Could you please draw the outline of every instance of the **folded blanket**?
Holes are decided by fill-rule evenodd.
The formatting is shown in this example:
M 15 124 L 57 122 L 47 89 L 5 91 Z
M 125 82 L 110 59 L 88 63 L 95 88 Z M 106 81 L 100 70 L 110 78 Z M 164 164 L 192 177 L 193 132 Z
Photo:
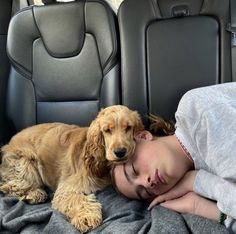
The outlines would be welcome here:
M 228 233 L 224 226 L 216 222 L 196 216 L 188 214 L 180 214 L 164 208 L 160 206 L 157 206 L 150 211 L 147 210 L 147 205 L 144 201 L 129 200 L 120 195 L 112 187 L 108 187 L 97 194 L 98 199 L 103 205 L 103 223 L 96 229 L 90 232 L 92 234 L 96 234 L 100 233 L 105 234 L 114 234 L 118 233 L 131 234 L 144 234 L 179 233 L 183 234 L 188 233 L 205 234 L 221 234 Z M 79 232 L 66 220 L 65 216 L 54 210 L 51 207 L 50 199 L 54 196 L 51 192 L 47 203 L 35 205 L 30 205 L 15 198 L 11 197 L 6 197 L 0 192 L 0 234 L 15 234 L 19 233 L 26 234 L 78 234 Z

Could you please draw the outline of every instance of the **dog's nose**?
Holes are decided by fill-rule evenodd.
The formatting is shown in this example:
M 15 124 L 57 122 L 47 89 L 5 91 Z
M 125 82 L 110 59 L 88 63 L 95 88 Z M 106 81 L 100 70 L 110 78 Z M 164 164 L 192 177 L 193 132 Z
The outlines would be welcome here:
M 127 150 L 125 149 L 127 148 L 118 148 L 114 150 L 115 155 L 119 158 L 123 158 L 125 155 Z

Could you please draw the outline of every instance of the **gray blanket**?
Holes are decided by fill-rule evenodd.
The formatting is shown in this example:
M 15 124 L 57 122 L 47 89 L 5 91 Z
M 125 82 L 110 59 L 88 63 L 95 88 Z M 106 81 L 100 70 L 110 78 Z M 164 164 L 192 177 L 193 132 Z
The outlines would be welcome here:
M 227 232 L 223 225 L 216 222 L 199 217 L 187 214 L 182 215 L 159 206 L 157 206 L 149 212 L 147 209 L 147 205 L 145 202 L 137 201 L 131 201 L 116 193 L 116 191 L 111 187 L 109 187 L 97 194 L 98 198 L 103 205 L 104 219 L 103 224 L 89 233 L 94 234 L 100 233 L 107 234 L 121 234 L 140 234 L 149 233 L 147 234 L 175 233 L 186 234 L 184 233 L 209 234 L 223 234 Z M 0 192 L 0 232 L 5 234 L 9 233 L 35 234 L 39 234 L 43 233 L 47 234 L 79 234 L 79 232 L 66 220 L 64 216 L 51 208 L 50 199 L 47 203 L 35 205 L 30 205 L 11 197 L 6 197 Z M 51 199 L 54 194 L 50 194 Z

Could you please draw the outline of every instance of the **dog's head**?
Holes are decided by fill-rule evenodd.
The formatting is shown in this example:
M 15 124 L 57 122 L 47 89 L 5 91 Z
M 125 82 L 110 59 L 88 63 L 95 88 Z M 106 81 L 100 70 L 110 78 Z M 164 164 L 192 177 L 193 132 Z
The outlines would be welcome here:
M 144 129 L 144 126 L 142 122 L 141 118 L 137 112 L 129 109 L 128 107 L 121 105 L 115 105 L 106 108 L 100 111 L 96 119 L 94 120 L 89 128 L 89 132 L 93 131 L 93 133 L 97 132 L 96 135 L 97 139 L 95 140 L 100 143 L 100 147 L 103 146 L 105 156 L 108 161 L 117 162 L 122 160 L 126 160 L 129 156 L 133 154 L 135 147 L 135 142 L 134 137 L 136 133 Z

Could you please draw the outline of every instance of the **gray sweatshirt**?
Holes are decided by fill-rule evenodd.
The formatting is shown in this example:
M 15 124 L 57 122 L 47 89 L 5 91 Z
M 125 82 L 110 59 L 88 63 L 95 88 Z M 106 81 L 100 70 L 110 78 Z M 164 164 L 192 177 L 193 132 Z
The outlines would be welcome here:
M 184 145 L 192 156 L 196 170 L 199 170 L 194 185 L 194 191 L 199 194 L 210 199 L 215 200 L 220 211 L 228 215 L 225 221 L 225 225 L 231 233 L 236 233 L 236 146 L 236 82 L 222 84 L 194 89 L 187 92 L 182 98 L 179 104 L 176 114 L 176 135 Z

